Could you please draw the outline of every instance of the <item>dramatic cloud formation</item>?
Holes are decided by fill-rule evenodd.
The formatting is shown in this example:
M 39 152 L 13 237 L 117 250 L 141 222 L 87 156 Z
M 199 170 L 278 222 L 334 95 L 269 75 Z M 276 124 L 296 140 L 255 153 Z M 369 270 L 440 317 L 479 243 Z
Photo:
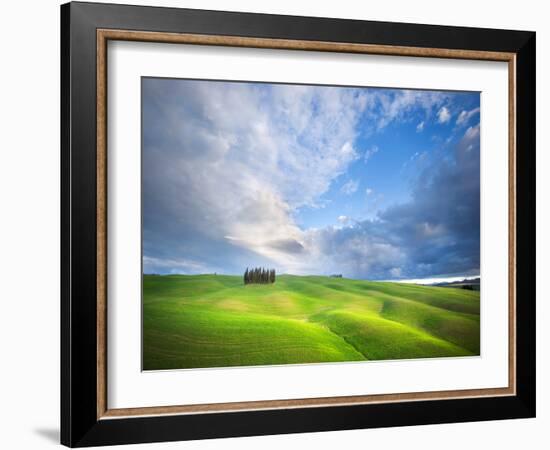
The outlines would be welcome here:
M 347 276 L 378 279 L 475 272 L 479 270 L 479 126 L 469 127 L 452 153 L 431 158 L 429 167 L 418 173 L 403 201 L 388 207 L 369 220 L 346 212 L 343 203 L 340 214 L 333 215 L 332 225 L 321 219 L 328 203 L 332 211 L 343 201 L 359 202 L 374 191 L 372 187 L 359 191 L 361 180 L 353 174 L 370 159 L 378 150 L 378 146 L 358 144 L 390 128 L 411 122 L 414 134 L 419 115 L 425 120 L 440 121 L 442 111 L 452 99 L 447 93 L 417 91 L 212 82 L 185 80 L 143 79 L 143 147 L 142 152 L 143 264 L 145 273 L 241 273 L 246 266 L 263 265 L 276 268 L 280 272 L 307 274 L 343 273 Z M 369 148 L 362 156 L 356 148 Z
M 475 275 L 479 273 L 479 225 L 480 221 L 479 172 L 479 125 L 468 129 L 453 151 L 451 161 L 440 160 L 423 171 L 415 181 L 410 202 L 388 208 L 374 220 L 363 221 L 344 229 L 331 228 L 308 233 L 309 245 L 321 249 L 316 258 L 326 257 L 322 264 L 329 264 L 334 271 L 338 268 L 351 276 L 360 278 L 368 274 L 370 278 L 383 279 L 405 276 L 426 277 L 435 275 L 454 274 Z
M 214 83 L 144 79 L 144 108 L 143 167 L 144 253 L 159 252 L 165 257 L 177 250 L 199 257 L 214 248 L 228 252 L 230 247 L 242 247 L 242 253 L 251 252 L 277 261 L 286 260 L 287 251 L 272 242 L 295 241 L 301 233 L 290 217 L 291 211 L 303 205 L 315 206 L 317 197 L 327 190 L 332 179 L 345 171 L 347 165 L 358 157 L 352 143 L 356 136 L 355 126 L 367 103 L 366 94 L 358 90 L 329 88 L 313 89 L 298 86 L 234 84 Z
M 367 229 L 370 235 L 377 235 L 390 245 L 399 249 L 405 256 L 400 265 L 403 275 L 412 273 L 416 277 L 426 277 L 436 274 L 477 274 L 479 270 L 480 179 L 479 150 L 479 125 L 468 129 L 454 149 L 451 160 L 442 159 L 420 173 L 412 188 L 412 201 L 391 207 L 379 215 L 378 220 L 366 222 L 359 225 L 361 234 Z

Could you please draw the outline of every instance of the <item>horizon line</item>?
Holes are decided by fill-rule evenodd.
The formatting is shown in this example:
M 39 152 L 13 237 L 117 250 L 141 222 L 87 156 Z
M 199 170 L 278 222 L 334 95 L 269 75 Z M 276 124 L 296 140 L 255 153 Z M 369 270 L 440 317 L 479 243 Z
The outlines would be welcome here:
M 360 281 L 385 282 L 417 284 L 429 284 L 444 283 L 462 281 L 468 281 L 481 278 L 481 274 L 475 275 L 449 276 L 434 276 L 422 278 L 398 279 L 379 279 L 359 278 L 347 277 L 340 274 L 307 274 L 303 275 L 288 273 L 282 273 L 276 276 L 316 277 L 343 278 Z M 242 274 L 233 274 L 214 272 L 189 274 L 183 273 L 145 273 L 144 271 L 143 276 L 196 276 L 213 275 L 242 277 L 244 273 Z

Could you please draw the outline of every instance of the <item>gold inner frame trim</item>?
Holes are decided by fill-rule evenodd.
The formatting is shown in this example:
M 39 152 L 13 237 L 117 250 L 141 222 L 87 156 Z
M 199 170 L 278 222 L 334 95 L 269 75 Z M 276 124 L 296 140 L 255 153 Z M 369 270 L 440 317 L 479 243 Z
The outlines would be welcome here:
M 436 48 L 429 48 L 334 42 L 257 38 L 233 36 L 168 33 L 107 29 L 97 29 L 97 36 L 97 241 L 97 419 L 114 419 L 124 417 L 229 412 L 236 411 L 336 406 L 413 401 L 507 396 L 516 395 L 516 213 L 516 173 L 515 160 L 516 154 L 515 141 L 516 119 L 516 53 Z M 509 317 L 509 354 L 508 387 L 497 388 L 385 394 L 239 402 L 109 409 L 107 400 L 107 193 L 107 44 L 109 40 L 240 47 L 385 55 L 394 56 L 423 57 L 499 61 L 508 63 L 509 83 L 509 226 L 508 236 L 509 256 L 509 285 L 508 289 Z

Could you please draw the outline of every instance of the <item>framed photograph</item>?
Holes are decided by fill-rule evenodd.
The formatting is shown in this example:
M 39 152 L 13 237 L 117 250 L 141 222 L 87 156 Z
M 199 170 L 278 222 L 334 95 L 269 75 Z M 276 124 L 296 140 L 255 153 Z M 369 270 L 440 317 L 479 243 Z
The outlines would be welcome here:
M 535 417 L 535 32 L 531 32 L 71 2 L 61 7 L 61 157 L 62 245 L 61 352 L 62 358 L 61 441 L 70 447 Z

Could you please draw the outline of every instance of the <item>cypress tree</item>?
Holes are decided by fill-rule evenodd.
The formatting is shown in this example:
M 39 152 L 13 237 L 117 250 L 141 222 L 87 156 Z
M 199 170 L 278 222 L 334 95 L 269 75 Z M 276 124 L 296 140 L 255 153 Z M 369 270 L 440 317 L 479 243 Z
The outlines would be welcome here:
M 270 284 L 274 283 L 276 278 L 276 274 L 275 269 L 269 269 L 262 267 L 258 267 L 250 269 L 247 267 L 243 275 L 243 280 L 245 285 L 253 283 L 262 284 Z

